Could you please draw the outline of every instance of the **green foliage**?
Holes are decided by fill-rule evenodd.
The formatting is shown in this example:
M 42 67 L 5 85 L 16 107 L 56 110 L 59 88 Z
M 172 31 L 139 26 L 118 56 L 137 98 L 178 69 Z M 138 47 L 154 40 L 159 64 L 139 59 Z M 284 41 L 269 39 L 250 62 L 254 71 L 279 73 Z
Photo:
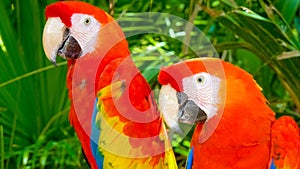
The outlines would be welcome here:
M 0 2 L 0 13 L 1 17 L 0 28 L 0 65 L 1 69 L 0 74 L 0 126 L 2 130 L 0 138 L 2 144 L 1 149 L 1 168 L 34 168 L 43 166 L 42 162 L 39 158 L 46 155 L 41 153 L 51 153 L 56 156 L 62 155 L 61 151 L 54 151 L 54 149 L 59 150 L 57 146 L 49 147 L 48 142 L 58 142 L 67 139 L 76 139 L 70 127 L 67 116 L 67 107 L 69 106 L 65 84 L 65 80 L 55 80 L 58 79 L 64 79 L 66 75 L 66 66 L 61 66 L 57 68 L 47 65 L 51 64 L 45 58 L 41 42 L 43 27 L 45 21 L 43 12 L 46 4 L 41 4 L 38 0 L 28 1 L 20 1 L 22 0 L 10 1 L 5 0 Z
M 209 7 L 209 3 L 201 5 L 205 12 L 209 13 L 223 29 L 228 29 L 230 32 L 231 40 L 221 41 L 216 44 L 217 51 L 222 51 L 228 49 L 233 52 L 240 52 L 240 49 L 246 49 L 262 60 L 261 68 L 258 70 L 263 73 L 257 74 L 260 83 L 265 91 L 265 93 L 272 102 L 274 98 L 270 98 L 270 96 L 275 95 L 282 98 L 285 103 L 290 102 L 288 103 L 294 102 L 286 109 L 296 112 L 295 106 L 300 110 L 300 99 L 299 95 L 300 87 L 300 74 L 298 66 L 300 63 L 300 58 L 296 58 L 299 54 L 300 46 L 298 29 L 294 23 L 288 24 L 292 21 L 291 14 L 293 14 L 293 18 L 299 18 L 299 16 L 295 16 L 296 9 L 299 9 L 299 0 L 293 1 L 294 6 L 290 5 L 286 1 L 281 1 L 276 3 L 279 8 L 277 8 L 270 2 L 261 1 L 253 2 L 257 4 L 248 4 L 246 3 L 241 6 L 237 5 L 234 1 L 221 1 L 220 4 L 213 8 Z M 245 66 L 246 70 L 248 65 L 252 66 L 253 59 L 245 59 L 249 62 Z M 299 113 L 292 113 L 296 119 L 299 119 Z M 271 102 L 272 107 L 278 111 L 278 105 L 275 105 Z M 290 11 L 288 12 L 282 6 L 290 6 Z M 273 71 L 263 68 L 268 65 Z M 270 90 L 270 87 L 273 87 L 274 92 Z M 244 52 L 246 57 L 250 55 Z M 240 62 L 246 58 L 238 60 Z M 280 85 L 277 81 L 280 80 Z M 282 100 L 279 103 L 281 106 Z M 260 71 L 264 69 L 266 71 Z
M 79 143 L 68 121 L 69 102 L 65 83 L 66 69 L 66 63 L 62 62 L 56 67 L 50 65 L 43 52 L 41 41 L 42 32 L 45 21 L 43 13 L 45 6 L 56 1 L 52 0 L 41 1 L 1 0 L 0 5 L 0 65 L 1 69 L 0 74 L 0 169 L 9 168 L 89 168 L 84 160 Z M 291 115 L 300 123 L 300 93 L 300 82 L 299 55 L 300 46 L 299 41 L 300 24 L 299 7 L 300 0 L 276 0 L 272 2 L 260 0 L 256 1 L 231 0 L 203 1 L 176 1 L 128 0 L 116 1 L 113 9 L 109 9 L 109 2 L 105 0 L 85 0 L 88 2 L 98 6 L 106 11 L 113 11 L 116 19 L 126 16 L 129 20 L 136 22 L 138 18 L 132 17 L 132 13 L 141 12 L 163 12 L 178 16 L 193 23 L 204 32 L 214 45 L 221 58 L 231 62 L 243 68 L 252 74 L 260 85 L 272 108 L 276 111 L 278 116 L 286 114 Z M 182 43 L 166 36 L 154 34 L 133 35 L 127 39 L 135 62 L 154 89 L 160 88 L 155 78 L 161 66 L 175 63 L 180 59 L 198 57 L 207 51 L 194 51 L 186 50 Z M 184 166 L 189 147 L 192 132 L 184 138 L 174 135 L 173 146 L 179 166 Z M 124 28 L 125 33 L 143 29 L 155 29 L 155 27 L 142 27 L 137 24 Z M 288 59 L 279 60 L 278 57 Z

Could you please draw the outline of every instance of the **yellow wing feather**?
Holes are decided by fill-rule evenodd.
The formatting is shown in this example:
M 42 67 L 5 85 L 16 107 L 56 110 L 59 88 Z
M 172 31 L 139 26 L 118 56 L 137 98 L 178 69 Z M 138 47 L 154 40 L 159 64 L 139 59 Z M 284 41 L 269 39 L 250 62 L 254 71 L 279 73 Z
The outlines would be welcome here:
M 126 169 L 130 168 L 141 169 L 151 168 L 156 169 L 177 169 L 177 166 L 173 151 L 170 145 L 166 131 L 163 125 L 160 133 L 158 137 L 160 139 L 157 143 L 164 147 L 165 151 L 159 154 L 155 154 L 152 156 L 147 155 L 149 154 L 144 154 L 143 146 L 150 146 L 147 144 L 148 138 L 132 138 L 127 136 L 123 133 L 123 129 L 126 123 L 126 122 L 121 120 L 119 116 L 111 116 L 116 109 L 113 100 L 119 98 L 123 94 L 124 88 L 124 81 L 117 81 L 108 86 L 104 87 L 98 94 L 98 109 L 99 111 L 96 118 L 97 123 L 100 128 L 100 137 L 98 143 L 100 150 L 104 156 L 104 169 Z M 141 146 L 136 147 L 132 145 L 132 140 L 136 141 L 141 142 L 145 141 L 145 144 L 141 143 Z

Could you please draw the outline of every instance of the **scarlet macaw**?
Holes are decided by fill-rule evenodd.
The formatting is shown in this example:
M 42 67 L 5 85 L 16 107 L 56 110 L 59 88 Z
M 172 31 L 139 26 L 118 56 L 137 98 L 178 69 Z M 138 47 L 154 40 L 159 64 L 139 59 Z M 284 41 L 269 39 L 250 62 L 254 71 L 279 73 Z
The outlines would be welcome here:
M 62 1 L 47 6 L 45 13 L 47 20 L 44 30 L 43 37 L 43 44 L 46 55 L 50 61 L 56 64 L 56 56 L 58 55 L 68 60 L 67 86 L 69 91 L 69 97 L 71 101 L 71 107 L 69 117 L 71 125 L 73 126 L 82 145 L 83 151 L 91 168 L 95 169 L 104 168 L 177 168 L 175 158 L 169 143 L 165 128 L 148 84 L 131 59 L 128 45 L 123 32 L 114 19 L 102 10 L 85 2 L 73 1 Z
M 187 168 L 200 169 L 267 169 L 276 167 L 279 169 L 300 169 L 300 131 L 296 122 L 290 116 L 283 116 L 276 121 L 275 114 L 267 105 L 267 101 L 261 92 L 261 89 L 250 74 L 240 68 L 216 58 L 199 58 L 181 62 L 161 69 L 159 76 L 159 82 L 163 85 L 160 94 L 160 105 L 164 118 L 170 127 L 179 132 L 183 132 L 181 126 L 183 124 L 192 124 L 197 123 L 191 142 L 191 148 L 187 162 Z

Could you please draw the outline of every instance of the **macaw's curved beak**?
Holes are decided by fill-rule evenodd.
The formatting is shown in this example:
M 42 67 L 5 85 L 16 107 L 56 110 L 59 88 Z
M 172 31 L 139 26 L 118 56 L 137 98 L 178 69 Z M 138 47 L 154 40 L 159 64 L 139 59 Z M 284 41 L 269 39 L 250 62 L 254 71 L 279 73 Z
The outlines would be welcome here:
M 70 30 L 69 28 L 68 28 L 64 25 L 59 17 L 51 17 L 53 18 L 48 18 L 48 19 L 45 25 L 43 33 L 43 47 L 46 55 L 49 60 L 55 65 L 56 65 L 56 59 L 57 55 L 61 56 L 63 58 L 68 60 L 75 59 L 79 58 L 82 52 L 82 50 L 77 40 L 71 35 Z
M 183 130 L 186 130 L 187 126 L 191 126 L 187 128 L 190 128 L 194 125 L 198 123 L 204 123 L 207 119 L 207 114 L 191 100 L 189 100 L 188 96 L 183 92 L 178 92 L 169 85 L 163 85 L 160 91 L 159 97 L 159 101 L 160 111 L 162 112 L 164 120 L 170 128 L 180 134 L 186 134 L 188 133 Z
M 183 92 L 177 92 L 176 94 L 179 106 L 178 116 L 178 120 L 179 122 L 191 125 L 195 125 L 193 124 L 198 123 L 205 122 L 207 118 L 207 117 L 206 113 L 191 100 L 188 100 L 188 96 Z

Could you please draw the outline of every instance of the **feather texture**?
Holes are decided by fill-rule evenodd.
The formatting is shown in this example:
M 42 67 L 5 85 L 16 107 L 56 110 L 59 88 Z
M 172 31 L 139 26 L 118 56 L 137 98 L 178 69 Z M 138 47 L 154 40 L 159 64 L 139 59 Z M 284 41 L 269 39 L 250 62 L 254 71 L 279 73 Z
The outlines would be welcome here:
M 112 77 L 111 73 L 116 75 L 110 83 L 110 84 L 99 90 L 98 97 L 99 111 L 97 115 L 97 123 L 100 124 L 100 128 L 101 132 L 98 145 L 104 155 L 104 168 L 176 168 L 176 162 L 171 148 L 169 144 L 168 138 L 159 113 L 155 103 L 150 89 L 145 80 L 139 72 L 130 58 L 127 58 L 123 60 L 116 60 L 107 66 L 104 70 L 101 76 Z M 107 83 L 105 78 L 100 78 L 100 84 Z
M 69 28 L 72 34 L 72 23 L 71 19 L 74 14 L 82 14 L 86 16 L 95 18 L 99 23 L 100 29 L 92 39 L 97 39 L 95 46 L 89 47 L 94 49 L 78 59 L 68 61 L 68 66 L 67 85 L 71 102 L 71 107 L 69 117 L 71 124 L 74 128 L 82 146 L 83 150 L 92 169 L 107 168 L 177 168 L 175 158 L 173 153 L 161 118 L 149 86 L 144 78 L 132 61 L 125 36 L 118 24 L 114 19 L 102 10 L 85 2 L 73 1 L 55 2 L 46 8 L 46 18 L 55 17 L 59 17 L 65 26 Z M 84 36 L 80 38 L 87 40 Z
M 171 66 L 162 69 L 159 75 L 159 82 L 164 85 L 169 84 L 178 91 L 183 92 L 182 79 L 198 73 L 205 72 L 217 77 L 221 79 L 222 86 L 219 92 L 220 100 L 224 101 L 220 105 L 218 113 L 206 123 L 197 125 L 192 138 L 191 144 L 192 150 L 189 156 L 192 160 L 192 168 L 191 165 L 191 159 L 188 159 L 188 168 L 199 169 L 247 169 L 251 168 L 260 169 L 274 168 L 275 166 L 280 169 L 284 168 L 299 169 L 300 160 L 299 159 L 299 128 L 293 119 L 289 117 L 283 117 L 276 121 L 274 112 L 268 107 L 266 98 L 262 94 L 261 89 L 250 74 L 240 68 L 219 59 L 210 58 L 197 59 L 187 60 Z M 211 133 L 211 125 L 206 124 L 217 124 L 215 130 Z M 208 135 L 205 133 L 210 133 L 208 140 L 203 140 L 203 135 Z
M 272 129 L 272 156 L 274 163 L 278 168 L 287 169 L 300 169 L 300 137 L 299 128 L 297 124 L 291 117 L 287 116 L 282 116 L 273 124 Z

